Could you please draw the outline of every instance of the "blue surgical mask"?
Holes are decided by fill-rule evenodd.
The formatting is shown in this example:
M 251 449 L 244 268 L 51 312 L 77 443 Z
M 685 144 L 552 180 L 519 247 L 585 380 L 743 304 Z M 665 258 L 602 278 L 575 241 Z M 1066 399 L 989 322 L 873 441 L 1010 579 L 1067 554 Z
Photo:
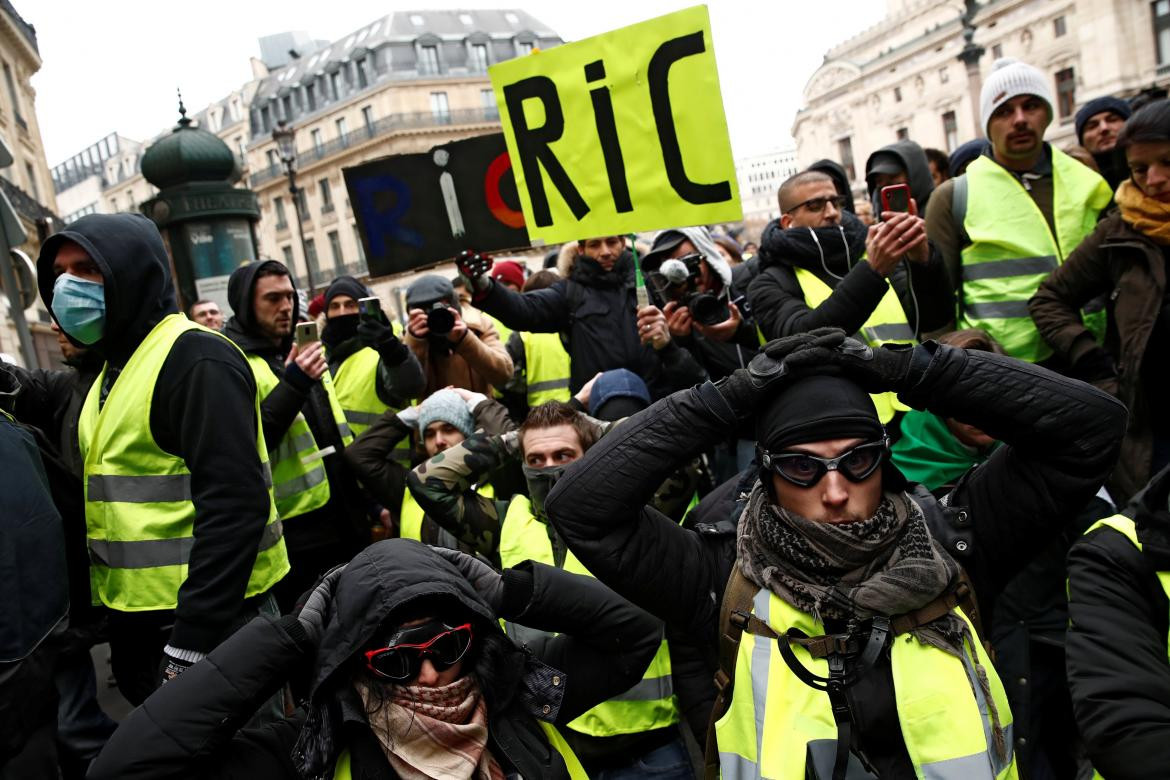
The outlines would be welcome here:
M 55 279 L 51 308 L 62 330 L 75 340 L 87 346 L 92 345 L 101 339 L 104 333 L 106 314 L 104 286 L 100 283 L 87 280 L 65 272 Z

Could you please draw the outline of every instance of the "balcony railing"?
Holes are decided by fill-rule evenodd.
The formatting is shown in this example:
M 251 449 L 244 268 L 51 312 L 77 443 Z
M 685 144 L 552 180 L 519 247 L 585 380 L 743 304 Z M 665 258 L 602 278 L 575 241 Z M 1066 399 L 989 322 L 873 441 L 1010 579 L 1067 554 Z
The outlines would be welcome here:
M 495 107 L 485 108 L 463 109 L 439 113 L 431 111 L 388 115 L 369 125 L 349 132 L 322 144 L 297 152 L 297 168 L 303 168 L 368 140 L 404 130 L 418 128 L 500 121 Z M 283 176 L 284 172 L 280 165 L 271 165 L 251 173 L 251 182 L 254 187 Z

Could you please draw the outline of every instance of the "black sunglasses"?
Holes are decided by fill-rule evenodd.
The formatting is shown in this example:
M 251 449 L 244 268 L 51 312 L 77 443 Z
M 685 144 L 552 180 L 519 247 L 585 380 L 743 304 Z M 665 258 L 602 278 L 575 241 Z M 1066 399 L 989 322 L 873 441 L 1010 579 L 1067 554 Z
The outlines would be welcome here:
M 455 627 L 436 621 L 429 621 L 421 625 L 401 629 L 391 636 L 386 647 L 370 650 L 364 653 L 367 669 L 376 676 L 397 682 L 408 681 L 418 676 L 424 656 L 429 658 L 437 671 L 444 671 L 462 660 L 470 647 L 473 638 L 471 624 L 467 623 Z
M 790 482 L 802 487 L 810 487 L 818 483 L 829 470 L 839 471 L 847 480 L 857 483 L 864 481 L 881 465 L 888 450 L 889 439 L 884 437 L 879 441 L 861 444 L 834 458 L 822 458 L 811 454 L 794 452 L 775 454 L 759 449 L 760 464 Z

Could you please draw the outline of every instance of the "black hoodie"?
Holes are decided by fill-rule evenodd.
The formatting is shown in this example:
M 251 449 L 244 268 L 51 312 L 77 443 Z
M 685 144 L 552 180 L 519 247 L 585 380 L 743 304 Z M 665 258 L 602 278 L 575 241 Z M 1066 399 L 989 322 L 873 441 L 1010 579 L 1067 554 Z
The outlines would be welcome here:
M 845 170 L 841 165 L 830 159 L 822 159 L 809 166 L 807 170 L 820 172 L 826 174 L 833 180 L 835 188 L 840 195 L 844 198 L 843 209 L 851 214 L 855 212 L 855 204 L 850 182 Z
M 281 381 L 261 400 L 261 418 L 269 451 L 274 453 L 299 412 L 303 414 L 319 450 L 331 446 L 340 454 L 342 442 L 324 386 L 310 378 L 293 363 L 286 368 L 285 362 L 294 338 L 292 331 L 277 344 L 260 332 L 255 322 L 254 291 L 258 274 L 264 268 L 288 272 L 284 265 L 275 261 L 256 261 L 234 270 L 228 282 L 228 302 L 233 312 L 223 332 L 246 353 L 263 359 Z M 294 518 L 283 526 L 290 556 L 302 550 L 338 545 L 356 545 L 366 525 L 364 497 L 343 459 L 336 455 L 328 455 L 323 460 L 330 486 L 330 501 L 324 506 Z M 309 582 L 285 583 L 293 588 L 309 585 L 319 572 L 308 571 Z M 336 560 L 322 561 L 318 565 L 339 563 L 359 548 L 353 547 Z M 294 294 L 291 322 L 298 321 L 299 301 Z M 292 577 L 296 577 L 298 565 L 294 559 Z
M 875 190 L 870 172 L 877 156 L 884 155 L 897 157 L 906 173 L 911 196 L 915 199 L 918 215 L 924 217 L 930 196 L 934 189 L 934 184 L 929 168 L 929 163 L 921 146 L 911 140 L 902 140 L 882 148 L 870 155 L 866 164 L 866 172 L 867 186 L 871 199 L 875 197 Z M 874 211 L 875 219 L 880 213 L 880 199 L 875 205 Z
M 264 471 L 256 447 L 256 385 L 242 354 L 223 337 L 200 329 L 183 334 L 172 347 L 155 382 L 149 422 L 151 435 L 162 449 L 182 459 L 191 473 L 191 493 L 195 509 L 194 538 L 186 580 L 180 586 L 169 644 L 177 648 L 207 652 L 220 642 L 242 615 L 244 594 L 270 506 Z M 102 397 L 145 336 L 166 316 L 177 312 L 167 254 L 157 227 L 141 214 L 83 216 L 46 240 L 38 258 L 38 281 L 43 301 L 51 313 L 54 279 L 53 262 L 62 243 L 71 241 L 84 248 L 102 272 L 107 316 L 103 336 L 95 346 L 109 361 Z

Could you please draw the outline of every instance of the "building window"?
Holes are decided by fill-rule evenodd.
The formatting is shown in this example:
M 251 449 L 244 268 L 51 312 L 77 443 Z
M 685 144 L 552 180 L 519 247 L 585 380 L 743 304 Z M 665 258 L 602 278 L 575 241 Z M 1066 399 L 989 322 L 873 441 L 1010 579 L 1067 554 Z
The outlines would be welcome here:
M 261 132 L 266 134 L 272 129 L 271 114 L 269 106 L 265 105 L 260 109 L 261 128 Z
M 316 85 L 311 83 L 306 86 L 305 91 L 306 96 L 307 110 L 311 112 L 316 110 Z
M 420 50 L 419 73 L 423 75 L 435 75 L 439 73 L 438 47 L 434 46 L 422 46 Z
M 364 267 L 366 261 L 361 234 L 355 223 L 353 227 L 354 236 L 357 248 L 358 261 L 360 267 Z
M 902 95 L 900 87 L 894 87 L 893 92 L 895 102 L 902 102 Z
M 492 119 L 498 118 L 498 106 L 493 89 L 481 89 L 481 105 L 487 118 Z
M 293 107 L 291 95 L 285 95 L 282 99 L 283 116 L 286 122 L 291 122 L 293 118 Z
M 335 100 L 341 100 L 341 80 L 339 71 L 336 71 L 330 74 L 330 82 L 333 98 Z
M 304 244 L 304 250 L 306 254 L 306 259 L 309 269 L 315 274 L 319 271 L 319 267 L 314 238 L 306 238 Z
M 266 152 L 269 169 L 274 172 L 280 167 L 280 160 L 278 153 L 275 149 L 270 149 Z
M 306 190 L 302 187 L 297 187 L 295 195 L 298 210 L 301 222 L 308 221 L 310 217 L 307 200 Z
M 941 67 L 938 72 L 939 81 L 943 84 L 948 83 L 949 79 L 949 70 L 945 67 Z
M 368 134 L 372 136 L 374 132 L 375 121 L 372 106 L 364 106 L 361 110 L 364 126 Z
M 430 103 L 433 116 L 438 123 L 445 124 L 450 122 L 450 115 L 448 101 L 448 97 L 446 92 L 432 92 L 430 95 Z
M 1152 5 L 1153 21 L 1156 49 L 1157 65 L 1170 65 L 1170 0 L 1157 0 Z
M 324 146 L 322 134 L 320 129 L 313 129 L 310 133 L 311 140 L 313 145 L 314 151 L 319 155 L 321 154 Z
M 273 202 L 276 219 L 277 229 L 286 229 L 288 226 L 283 197 L 278 196 L 274 198 Z
M 289 244 L 280 248 L 281 250 L 285 266 L 291 271 L 295 272 L 294 262 L 292 248 Z
M 997 43 L 992 46 L 992 53 L 993 59 L 1000 59 L 1003 57 L 1003 53 L 1002 44 Z
M 341 246 L 339 236 L 337 231 L 331 231 L 327 233 L 333 264 L 336 269 L 342 269 L 344 265 Z
M 369 82 L 367 70 L 367 58 L 363 58 L 356 61 L 355 66 L 359 88 L 364 88 L 368 86 Z
M 321 211 L 324 213 L 332 212 L 334 209 L 330 185 L 328 178 L 323 178 L 318 181 L 319 190 L 322 203 Z
M 338 136 L 342 141 L 343 146 L 346 142 L 346 138 L 348 134 L 348 129 L 346 117 L 340 117 L 334 122 L 337 130 Z
M 958 132 L 956 115 L 954 111 L 947 111 L 942 116 L 942 120 L 946 149 L 949 152 L 953 152 L 958 145 Z
M 534 43 L 531 41 L 519 41 L 517 44 L 519 54 L 524 55 L 530 54 L 534 49 Z
M 851 142 L 851 138 L 847 137 L 837 141 L 840 163 L 846 172 L 847 178 L 851 181 L 856 178 L 856 174 L 852 147 Z
M 19 120 L 21 116 L 20 108 L 21 108 L 12 72 L 8 63 L 3 63 L 3 69 L 6 86 L 14 114 Z
M 1072 116 L 1076 108 L 1075 87 L 1075 78 L 1074 69 L 1070 67 L 1058 71 L 1055 75 L 1059 118 L 1063 120 Z
M 1053 19 L 1054 37 L 1063 37 L 1067 32 L 1066 19 L 1064 16 L 1060 16 Z
M 896 138 L 900 141 L 909 139 L 909 133 L 908 128 L 904 127 L 896 129 Z
M 25 167 L 30 191 L 36 201 L 40 202 L 41 196 L 34 169 L 31 163 L 26 162 Z
M 471 50 L 472 70 L 479 73 L 486 72 L 488 65 L 488 49 L 486 44 L 473 44 Z

